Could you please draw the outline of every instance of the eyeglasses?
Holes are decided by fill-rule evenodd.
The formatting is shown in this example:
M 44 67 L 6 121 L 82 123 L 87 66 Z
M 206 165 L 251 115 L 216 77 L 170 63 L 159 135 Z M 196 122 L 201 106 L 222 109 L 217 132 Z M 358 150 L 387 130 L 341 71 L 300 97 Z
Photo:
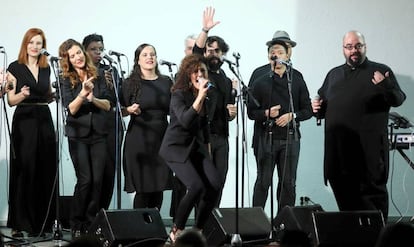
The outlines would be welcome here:
M 348 44 L 342 47 L 350 51 L 354 49 L 355 48 L 357 50 L 363 49 L 362 48 L 366 45 L 364 44 L 359 43 L 355 45 Z
M 103 48 L 91 48 L 90 50 L 93 52 L 97 53 L 101 53 L 105 51 L 105 49 Z

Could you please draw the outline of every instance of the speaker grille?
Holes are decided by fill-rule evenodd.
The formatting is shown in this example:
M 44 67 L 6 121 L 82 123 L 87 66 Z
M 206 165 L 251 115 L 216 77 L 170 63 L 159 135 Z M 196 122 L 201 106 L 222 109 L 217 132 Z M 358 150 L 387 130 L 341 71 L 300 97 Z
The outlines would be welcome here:
M 238 221 L 239 225 L 238 232 L 242 240 L 243 244 L 266 243 L 270 242 L 270 232 L 271 226 L 268 218 L 261 207 L 255 207 L 251 208 L 238 208 Z M 236 233 L 236 208 L 217 208 L 213 210 L 211 215 L 206 224 L 204 231 L 209 246 L 218 246 L 230 243 L 232 235 Z
M 168 237 L 166 230 L 159 213 L 158 209 L 145 209 L 123 210 L 107 210 L 102 209 L 97 216 L 89 229 L 89 233 L 99 237 L 104 246 L 115 246 L 129 244 L 134 244 L 131 246 L 156 246 L 153 244 L 164 243 Z

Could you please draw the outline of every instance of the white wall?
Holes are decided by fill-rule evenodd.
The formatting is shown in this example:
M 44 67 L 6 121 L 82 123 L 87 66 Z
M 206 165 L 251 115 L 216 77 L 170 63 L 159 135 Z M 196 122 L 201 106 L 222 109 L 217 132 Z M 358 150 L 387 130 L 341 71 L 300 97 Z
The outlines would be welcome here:
M 52 55 L 57 55 L 58 46 L 69 37 L 82 42 L 83 37 L 94 32 L 104 35 L 106 50 L 114 50 L 126 54 L 130 61 L 123 59 L 122 66 L 128 73 L 133 65 L 133 55 L 137 46 L 142 43 L 151 43 L 157 48 L 158 58 L 179 63 L 183 56 L 184 38 L 191 33 L 199 33 L 201 29 L 202 12 L 206 6 L 216 7 L 216 19 L 222 22 L 208 34 L 222 36 L 230 46 L 229 59 L 234 51 L 241 53 L 240 70 L 243 81 L 247 83 L 254 68 L 266 63 L 266 43 L 276 30 L 286 30 L 298 44 L 293 51 L 293 65 L 303 73 L 311 95 L 315 95 L 329 69 L 344 62 L 341 46 L 342 36 L 347 30 L 356 29 L 365 34 L 369 59 L 385 63 L 391 67 L 408 96 L 406 103 L 395 111 L 414 120 L 414 111 L 412 107 L 413 78 L 412 61 L 414 54 L 412 47 L 414 32 L 411 26 L 413 22 L 414 2 L 409 0 L 388 1 L 384 0 L 360 0 L 339 1 L 317 0 L 310 1 L 302 0 L 283 1 L 279 0 L 211 1 L 206 0 L 150 1 L 125 0 L 121 1 L 99 0 L 81 1 L 77 0 L 65 1 L 60 0 L 50 1 L 3 0 L 0 16 L 0 46 L 5 46 L 8 59 L 4 62 L 2 53 L 0 57 L 0 66 L 5 67 L 16 59 L 22 38 L 26 30 L 32 27 L 39 27 L 46 31 L 48 50 Z M 323 142 L 323 127 L 317 127 L 312 119 L 302 123 L 302 147 L 298 171 L 297 192 L 297 205 L 301 196 L 307 196 L 327 210 L 337 210 L 334 199 L 329 187 L 324 186 L 322 172 Z M 231 122 L 230 149 L 230 168 L 221 207 L 235 207 L 235 167 L 244 165 L 245 175 L 243 179 L 244 187 L 238 186 L 239 193 L 243 188 L 244 194 L 244 207 L 250 206 L 256 170 L 253 153 L 251 149 L 252 123 L 248 119 L 245 131 L 247 141 L 246 160 L 236 165 L 235 152 L 237 133 L 240 142 L 242 135 L 242 123 Z M 414 171 L 398 153 L 391 153 L 392 169 L 389 184 L 391 200 L 390 216 L 414 216 L 413 197 Z M 8 176 L 8 146 L 6 116 L 11 120 L 14 109 L 6 106 L 7 116 L 1 105 L 0 168 L 0 222 L 7 220 Z M 60 182 L 62 195 L 71 195 L 75 181 L 74 174 L 67 148 L 66 139 L 62 139 L 61 175 Z M 164 203 L 161 213 L 163 217 L 168 217 L 170 192 L 165 192 Z M 132 208 L 132 196 L 122 192 L 122 208 Z M 50 105 L 56 120 L 56 103 Z M 162 67 L 163 72 L 169 76 L 168 68 Z M 266 212 L 270 217 L 270 206 L 268 202 Z M 111 208 L 116 208 L 116 195 Z M 407 150 L 408 157 L 413 158 L 411 151 Z M 228 76 L 233 77 L 232 73 L 227 69 Z M 240 158 L 242 152 L 240 143 Z

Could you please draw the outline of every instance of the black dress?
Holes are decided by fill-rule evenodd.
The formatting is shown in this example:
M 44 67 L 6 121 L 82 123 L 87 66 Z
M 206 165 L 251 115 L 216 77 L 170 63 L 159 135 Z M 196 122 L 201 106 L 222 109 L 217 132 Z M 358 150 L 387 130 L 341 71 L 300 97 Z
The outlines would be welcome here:
M 39 233 L 46 218 L 46 227 L 50 227 L 55 216 L 55 198 L 53 190 L 53 186 L 56 173 L 56 148 L 54 127 L 50 110 L 47 103 L 49 99 L 50 77 L 50 68 L 39 68 L 38 82 L 25 64 L 19 64 L 16 60 L 7 69 L 17 78 L 16 93 L 20 92 L 21 88 L 25 85 L 30 87 L 30 95 L 16 107 L 13 117 L 11 139 L 9 201 L 9 209 L 7 226 L 14 229 L 19 230 L 26 231 L 33 234 Z M 47 213 L 49 201 L 53 202 L 51 203 L 49 216 Z
M 163 191 L 170 188 L 172 173 L 158 154 L 159 148 L 168 124 L 167 117 L 169 110 L 172 82 L 168 77 L 162 76 L 155 80 L 142 80 L 139 93 L 134 85 L 130 85 L 131 81 L 127 80 L 123 89 L 125 102 L 127 106 L 137 103 L 140 104 L 141 114 L 137 115 L 132 115 L 126 132 L 124 147 L 124 159 L 125 191 L 130 193 L 132 192 L 143 193 Z

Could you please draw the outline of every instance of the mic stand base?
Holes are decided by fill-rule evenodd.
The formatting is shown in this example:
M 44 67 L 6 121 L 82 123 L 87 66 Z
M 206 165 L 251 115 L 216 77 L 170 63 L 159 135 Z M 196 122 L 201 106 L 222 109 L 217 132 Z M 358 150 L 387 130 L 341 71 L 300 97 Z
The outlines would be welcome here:
M 56 218 L 52 227 L 53 233 L 52 231 L 53 236 L 53 240 L 57 241 L 58 240 L 62 240 L 63 235 L 62 231 L 62 227 L 60 223 Z
M 270 231 L 269 238 L 270 242 L 276 242 L 274 241 L 278 240 L 277 234 L 278 234 L 276 230 L 274 230 L 274 229 Z
M 236 247 L 242 246 L 242 240 L 240 234 L 232 234 L 231 242 L 231 246 L 238 246 Z

